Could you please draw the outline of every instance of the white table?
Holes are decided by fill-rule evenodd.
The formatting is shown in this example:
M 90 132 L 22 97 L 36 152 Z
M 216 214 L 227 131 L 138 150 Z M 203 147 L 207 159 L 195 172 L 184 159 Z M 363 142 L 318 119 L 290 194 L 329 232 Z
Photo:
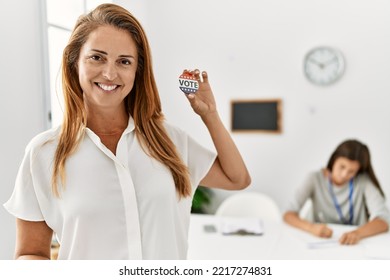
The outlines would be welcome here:
M 221 235 L 221 217 L 212 215 L 192 214 L 189 235 L 189 242 L 188 259 L 209 260 L 247 259 L 290 260 L 313 260 L 326 259 L 330 260 L 341 259 L 390 259 L 390 233 L 386 233 L 364 239 L 355 245 L 340 245 L 337 240 L 343 232 L 350 231 L 354 227 L 341 225 L 329 225 L 333 230 L 333 236 L 331 240 L 317 237 L 298 229 L 292 227 L 279 220 L 280 222 L 263 220 L 264 228 L 264 234 L 260 236 Z M 205 225 L 214 225 L 218 231 L 213 233 L 207 232 L 203 229 Z

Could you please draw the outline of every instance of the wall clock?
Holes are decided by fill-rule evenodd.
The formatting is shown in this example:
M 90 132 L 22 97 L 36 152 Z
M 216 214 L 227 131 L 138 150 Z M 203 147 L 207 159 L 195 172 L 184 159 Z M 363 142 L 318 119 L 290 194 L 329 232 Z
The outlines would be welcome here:
M 322 47 L 317 47 L 309 51 L 306 55 L 304 59 L 304 71 L 305 75 L 309 81 L 315 84 L 320 85 L 329 85 L 340 79 L 344 72 L 345 64 L 344 58 L 341 52 L 331 47 L 321 46 Z

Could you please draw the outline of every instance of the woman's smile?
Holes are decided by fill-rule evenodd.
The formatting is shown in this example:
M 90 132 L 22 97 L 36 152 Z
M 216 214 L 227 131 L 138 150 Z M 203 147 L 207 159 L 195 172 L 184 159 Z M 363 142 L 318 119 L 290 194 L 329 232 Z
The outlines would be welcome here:
M 105 92 L 114 92 L 118 87 L 119 89 L 120 85 L 110 84 L 99 83 L 95 83 L 97 86 Z

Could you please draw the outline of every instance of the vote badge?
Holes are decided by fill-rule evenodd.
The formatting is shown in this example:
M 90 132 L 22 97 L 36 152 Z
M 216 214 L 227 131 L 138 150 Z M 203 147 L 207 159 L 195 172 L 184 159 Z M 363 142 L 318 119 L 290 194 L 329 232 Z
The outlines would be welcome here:
M 189 72 L 185 72 L 179 76 L 179 86 L 180 90 L 184 92 L 186 94 L 196 93 L 199 87 L 199 83 L 198 82 L 193 75 Z

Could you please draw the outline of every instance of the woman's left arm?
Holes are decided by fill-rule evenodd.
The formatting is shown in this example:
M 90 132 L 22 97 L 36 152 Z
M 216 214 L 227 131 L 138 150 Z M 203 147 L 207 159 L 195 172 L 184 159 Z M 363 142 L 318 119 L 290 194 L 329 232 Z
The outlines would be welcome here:
M 358 243 L 361 239 L 375 235 L 381 233 L 386 232 L 389 230 L 389 226 L 386 221 L 380 218 L 375 218 L 362 226 L 353 231 L 349 232 L 343 234 L 339 240 L 340 243 L 343 244 L 348 245 L 352 245 Z
M 218 114 L 213 94 L 208 80 L 208 76 L 206 72 L 200 74 L 199 70 L 187 71 L 195 76 L 199 84 L 199 90 L 194 94 L 188 94 L 187 97 L 194 111 L 199 115 L 206 126 L 210 134 L 218 155 L 215 161 L 206 176 L 201 180 L 200 185 L 209 187 L 213 187 L 231 190 L 236 190 L 245 188 L 250 184 L 251 178 L 239 151 L 229 133 L 224 126 Z

